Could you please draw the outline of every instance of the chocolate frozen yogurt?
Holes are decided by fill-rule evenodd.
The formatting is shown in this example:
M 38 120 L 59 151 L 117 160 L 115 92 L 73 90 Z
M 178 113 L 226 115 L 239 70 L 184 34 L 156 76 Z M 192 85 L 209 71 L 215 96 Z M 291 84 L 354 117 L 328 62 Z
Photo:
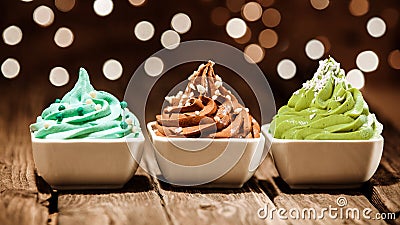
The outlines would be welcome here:
M 215 62 L 209 61 L 207 64 L 203 64 L 188 78 L 189 82 L 185 90 L 179 92 L 174 96 L 169 96 L 165 97 L 168 103 L 162 110 L 161 114 L 156 116 L 157 121 L 153 127 L 157 136 L 180 137 L 189 137 L 194 138 L 198 137 L 211 138 L 260 138 L 260 127 L 256 120 L 249 114 L 249 109 L 244 107 L 231 92 L 224 87 L 221 77 L 215 74 L 213 67 Z

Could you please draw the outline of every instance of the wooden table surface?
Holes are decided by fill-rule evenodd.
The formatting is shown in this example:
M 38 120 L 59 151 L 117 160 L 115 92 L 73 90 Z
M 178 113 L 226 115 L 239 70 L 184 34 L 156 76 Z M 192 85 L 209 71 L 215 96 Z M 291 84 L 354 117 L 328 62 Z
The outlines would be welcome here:
M 2 87 L 0 91 L 1 96 L 11 96 L 1 100 L 0 109 L 0 225 L 32 224 L 36 225 L 53 224 L 65 225 L 88 224 L 245 224 L 400 224 L 400 133 L 391 127 L 390 123 L 386 122 L 384 131 L 385 145 L 381 163 L 373 178 L 360 189 L 338 190 L 291 190 L 279 177 L 270 158 L 266 159 L 253 178 L 240 189 L 206 189 L 176 188 L 155 179 L 139 169 L 134 177 L 121 190 L 61 191 L 53 192 L 43 179 L 37 176 L 33 160 L 28 126 L 49 102 L 47 102 L 48 96 L 36 94 L 13 96 L 13 87 Z M 317 210 L 330 205 L 335 206 L 337 197 L 345 197 L 348 202 L 347 207 L 362 209 L 367 207 L 372 209 L 371 215 L 378 213 L 395 213 L 395 220 L 350 220 L 326 218 L 322 220 L 267 220 L 257 218 L 257 210 L 267 204 L 271 207 L 294 208 L 299 209 L 312 207 Z

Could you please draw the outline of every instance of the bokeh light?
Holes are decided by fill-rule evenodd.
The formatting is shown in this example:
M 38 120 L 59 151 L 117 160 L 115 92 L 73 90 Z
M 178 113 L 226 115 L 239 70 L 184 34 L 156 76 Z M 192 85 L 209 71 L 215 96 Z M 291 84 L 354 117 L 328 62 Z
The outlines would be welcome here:
M 139 6 L 143 5 L 146 1 L 147 0 L 129 0 L 130 4 L 132 4 L 134 6 Z
M 356 59 L 356 64 L 359 69 L 364 72 L 371 72 L 376 70 L 378 66 L 379 62 L 379 59 L 376 53 L 372 51 L 369 50 L 359 53 Z
M 328 7 L 330 2 L 328 1 L 330 0 L 310 0 L 310 2 L 313 8 L 317 9 L 318 10 L 322 10 Z
M 262 14 L 262 7 L 256 2 L 247 2 L 242 9 L 242 16 L 248 21 L 255 21 L 261 18 Z
M 52 85 L 59 87 L 67 84 L 69 80 L 69 74 L 67 70 L 65 68 L 61 67 L 54 67 L 50 72 L 49 79 Z
M 103 73 L 107 79 L 111 80 L 115 80 L 121 77 L 121 76 L 123 72 L 123 68 L 120 62 L 114 59 L 108 59 L 103 65 L 103 69 L 102 67 Z
M 8 27 L 3 31 L 2 35 L 4 43 L 10 45 L 16 45 L 21 42 L 22 38 L 22 31 L 18 26 L 12 25 Z
M 278 36 L 276 32 L 274 30 L 270 29 L 266 29 L 262 31 L 261 31 L 259 35 L 259 41 L 262 47 L 267 48 L 273 48 L 278 42 Z
M 388 58 L 388 62 L 391 67 L 395 69 L 400 69 L 400 50 L 397 49 L 392 51 L 389 54 Z
M 244 51 L 244 56 L 247 61 L 251 63 L 257 63 L 263 60 L 265 54 L 264 49 L 260 46 L 256 44 L 251 44 L 247 46 L 246 47 Z
M 245 35 L 247 27 L 246 23 L 241 19 L 239 18 L 233 18 L 229 20 L 226 26 L 226 31 L 230 37 L 235 38 L 239 38 Z
M 175 15 L 174 15 L 171 21 L 171 27 L 177 32 L 181 34 L 185 33 L 189 31 L 191 27 L 191 20 L 189 16 L 183 13 L 179 13 Z
M 41 5 L 34 10 L 33 15 L 33 19 L 35 22 L 36 23 L 41 26 L 46 27 L 52 24 L 54 20 L 54 13 L 51 8 L 48 7 L 44 5 Z
M 275 27 L 280 24 L 281 19 L 281 15 L 280 13 L 277 9 L 271 8 L 265 10 L 262 16 L 262 22 L 263 22 L 265 26 L 270 27 Z
M 76 3 L 76 1 L 74 0 L 55 0 L 55 5 L 57 9 L 63 12 L 67 12 L 72 10 Z
M 211 13 L 211 19 L 213 23 L 217 25 L 222 26 L 226 24 L 230 17 L 230 14 L 228 9 L 223 7 L 217 7 L 213 9 Z
M 358 89 L 362 89 L 360 88 L 364 87 L 365 81 L 364 75 L 360 70 L 356 69 L 353 69 L 349 71 L 346 76 L 346 80 L 354 87 Z
M 178 33 L 172 30 L 166 30 L 161 36 L 161 43 L 164 48 L 170 49 L 174 49 L 179 46 L 180 41 L 180 37 Z
M 145 61 L 144 68 L 145 72 L 150 76 L 157 76 L 161 74 L 163 70 L 164 66 L 164 64 L 163 62 L 160 58 L 156 57 L 150 57 Z
M 330 51 L 331 47 L 331 45 L 329 39 L 325 36 L 318 36 L 314 39 L 316 39 L 322 42 L 322 43 L 324 47 L 324 53 L 328 53 Z
M 141 21 L 136 25 L 134 29 L 134 33 L 136 37 L 137 38 L 142 41 L 146 41 L 151 39 L 154 35 L 155 30 L 153 25 L 150 22 L 146 21 Z
M 243 0 L 226 0 L 226 5 L 228 9 L 232 12 L 237 13 L 235 12 L 240 12 L 240 11 L 242 7 L 245 3 L 245 1 Z
M 109 15 L 112 11 L 114 6 L 112 0 L 95 0 L 93 4 L 93 8 L 96 14 L 100 16 L 105 16 Z
M 325 51 L 325 50 L 324 46 L 322 42 L 316 39 L 311 39 L 313 40 L 308 41 L 305 47 L 305 50 L 306 54 L 310 59 L 315 60 L 320 59 L 323 55 Z
M 237 43 L 242 44 L 244 44 L 250 41 L 252 34 L 251 29 L 247 27 L 245 35 L 240 38 L 234 39 Z
M 283 59 L 278 63 L 277 68 L 278 75 L 282 78 L 287 80 L 292 78 L 295 76 L 296 72 L 297 69 L 295 64 L 292 60 L 288 59 Z
M 386 30 L 386 25 L 384 21 L 380 18 L 378 17 L 374 17 L 370 19 L 369 19 L 367 23 L 367 30 L 369 34 L 373 37 L 377 38 L 381 37 L 385 34 Z
M 65 48 L 69 46 L 73 43 L 74 37 L 73 33 L 70 29 L 65 27 L 60 27 L 56 32 L 54 36 L 54 40 L 56 44 L 60 47 Z
M 349 4 L 349 10 L 352 15 L 357 16 L 361 16 L 366 14 L 369 10 L 369 1 L 367 0 L 351 0 Z
M 4 77 L 8 78 L 10 79 L 15 77 L 19 74 L 20 70 L 20 66 L 18 61 L 16 59 L 12 58 L 8 58 L 2 63 L 1 67 L 1 71 Z

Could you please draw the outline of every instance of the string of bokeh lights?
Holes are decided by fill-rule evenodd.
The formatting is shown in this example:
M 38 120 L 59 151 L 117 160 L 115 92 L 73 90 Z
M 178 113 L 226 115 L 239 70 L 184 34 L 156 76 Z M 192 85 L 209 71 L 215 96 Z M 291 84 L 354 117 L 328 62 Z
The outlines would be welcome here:
M 211 11 L 210 18 L 213 23 L 218 26 L 224 26 L 228 36 L 232 38 L 238 43 L 244 45 L 244 56 L 249 63 L 261 63 L 265 56 L 265 51 L 276 47 L 279 41 L 279 34 L 273 29 L 280 25 L 282 18 L 279 9 L 273 7 L 274 0 L 261 0 L 246 2 L 242 0 L 226 0 L 225 6 L 216 7 Z M 355 60 L 357 68 L 351 69 L 347 74 L 348 81 L 358 88 L 362 88 L 365 82 L 364 73 L 373 72 L 379 67 L 379 57 L 373 50 L 364 50 L 358 54 Z M 162 46 L 168 49 L 173 49 L 179 46 L 181 40 L 181 36 L 190 31 L 192 22 L 188 14 L 180 12 L 171 17 L 171 28 L 162 32 L 160 39 Z M 322 56 L 330 51 L 330 45 L 329 38 L 324 36 L 316 36 L 308 41 L 305 46 L 305 54 L 312 60 L 319 60 Z M 373 38 L 380 38 L 385 35 L 388 27 L 395 22 L 387 21 L 380 17 L 375 16 L 368 19 L 366 26 L 366 31 Z M 42 27 L 48 27 L 53 24 L 55 15 L 50 6 L 40 5 L 33 12 L 33 19 L 36 24 Z M 138 40 L 145 42 L 151 40 L 155 33 L 155 27 L 150 21 L 140 21 L 134 26 L 133 33 Z M 74 32 L 67 27 L 59 27 L 53 36 L 54 43 L 61 48 L 67 48 L 74 43 Z M 122 76 L 123 68 L 119 61 L 111 58 L 104 62 L 102 70 L 105 77 L 111 80 L 116 80 Z M 288 58 L 284 58 L 277 65 L 277 74 L 284 79 L 290 79 L 295 76 L 297 69 L 295 60 Z M 4 30 L 2 35 L 4 43 L 8 45 L 16 45 L 22 42 L 23 32 L 17 25 L 11 25 Z M 69 82 L 69 72 L 64 67 L 56 67 L 50 70 L 49 79 L 54 86 L 63 86 Z M 14 78 L 19 74 L 20 64 L 16 58 L 6 58 L 1 66 L 2 74 L 7 78 Z M 115 3 L 111 0 L 94 0 L 93 9 L 98 16 L 104 17 L 110 15 L 113 11 Z M 351 15 L 358 17 L 366 15 L 369 10 L 369 0 L 351 0 L 348 7 Z M 162 73 L 164 63 L 159 59 L 148 58 L 145 63 L 145 72 L 151 76 L 156 76 Z M 387 57 L 388 64 L 394 69 L 400 69 L 400 49 L 393 49 Z M 76 0 L 55 0 L 54 5 L 59 11 L 68 12 L 74 8 Z M 311 7 L 317 10 L 323 10 L 330 6 L 330 0 L 310 0 Z M 265 28 L 256 35 L 249 26 L 250 23 L 262 23 Z M 147 0 L 128 0 L 134 7 L 141 7 Z M 398 18 L 398 12 L 392 9 L 388 9 L 384 12 L 388 15 L 394 15 Z M 257 43 L 250 43 L 252 35 L 258 36 Z M 20 0 L 25 3 L 33 0 Z M 231 16 L 240 12 L 240 16 Z

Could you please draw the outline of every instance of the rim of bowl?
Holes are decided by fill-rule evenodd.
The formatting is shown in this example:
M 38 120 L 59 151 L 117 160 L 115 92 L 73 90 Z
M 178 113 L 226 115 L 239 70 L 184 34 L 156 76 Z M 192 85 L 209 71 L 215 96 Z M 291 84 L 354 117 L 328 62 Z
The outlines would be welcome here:
M 372 142 L 376 142 L 383 141 L 384 139 L 382 135 L 379 135 L 379 137 L 375 137 L 371 139 L 365 140 L 307 140 L 287 139 L 283 139 L 275 138 L 268 132 L 269 126 L 270 128 L 270 123 L 269 123 L 261 126 L 261 131 L 265 137 L 273 141 L 273 142 L 284 143 L 290 142 L 295 143 L 358 143 L 362 142 L 365 143 Z
M 136 142 L 140 142 L 145 140 L 145 139 L 142 132 L 140 132 L 138 137 L 129 137 L 133 135 L 130 134 L 126 136 L 119 138 L 102 139 L 98 138 L 88 139 L 46 139 L 36 138 L 32 132 L 31 133 L 31 141 L 37 143 L 117 143 Z

